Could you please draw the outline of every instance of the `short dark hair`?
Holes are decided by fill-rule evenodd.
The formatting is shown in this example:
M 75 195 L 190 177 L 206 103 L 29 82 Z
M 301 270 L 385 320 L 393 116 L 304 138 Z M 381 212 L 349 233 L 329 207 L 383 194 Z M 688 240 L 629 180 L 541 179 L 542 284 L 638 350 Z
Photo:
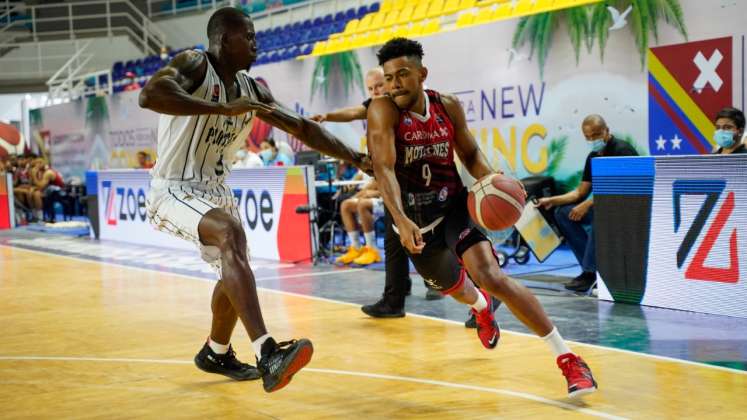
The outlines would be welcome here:
M 232 29 L 244 23 L 245 19 L 252 19 L 240 9 L 233 7 L 224 7 L 217 10 L 210 16 L 207 27 L 207 36 L 210 41 L 217 41 L 217 38 L 223 35 L 227 29 Z
M 727 118 L 733 120 L 739 130 L 744 129 L 745 125 L 745 117 L 744 113 L 740 110 L 736 108 L 732 107 L 728 107 L 721 109 L 717 114 L 715 119 L 718 120 L 720 118 Z
M 411 59 L 416 60 L 418 64 L 422 64 L 422 60 L 424 53 L 422 46 L 419 42 L 405 38 L 394 38 L 383 45 L 377 54 L 379 65 L 383 65 L 387 61 L 401 57 L 407 57 Z
M 268 138 L 264 140 L 263 141 L 269 144 L 272 148 L 277 149 L 277 146 L 275 140 L 272 138 Z

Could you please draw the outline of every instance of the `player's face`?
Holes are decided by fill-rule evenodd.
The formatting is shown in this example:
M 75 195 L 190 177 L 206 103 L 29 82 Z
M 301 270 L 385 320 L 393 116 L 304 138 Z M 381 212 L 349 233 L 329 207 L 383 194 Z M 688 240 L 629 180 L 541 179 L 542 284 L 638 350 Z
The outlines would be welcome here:
M 383 65 L 386 91 L 392 96 L 395 102 L 400 109 L 410 109 L 414 106 L 423 87 L 423 83 L 427 75 L 427 69 L 415 61 L 411 60 L 407 57 L 399 57 L 388 61 Z
M 239 67 L 247 70 L 256 59 L 257 53 L 257 46 L 253 22 L 248 18 L 246 18 L 243 25 L 241 25 L 226 34 L 225 51 L 229 56 L 231 61 Z
M 378 72 L 369 73 L 366 78 L 366 85 L 369 97 L 377 97 L 383 95 L 385 92 L 385 82 L 384 77 L 382 73 L 377 71 Z

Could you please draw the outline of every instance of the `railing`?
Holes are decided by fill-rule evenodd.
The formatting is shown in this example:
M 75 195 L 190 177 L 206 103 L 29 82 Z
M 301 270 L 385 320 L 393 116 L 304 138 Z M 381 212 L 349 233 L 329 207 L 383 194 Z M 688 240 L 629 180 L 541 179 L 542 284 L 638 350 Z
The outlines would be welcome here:
M 25 12 L 30 16 L 28 20 L 11 22 L 0 29 L 0 37 L 4 37 L 3 33 L 16 29 L 27 30 L 27 25 L 31 25 L 30 34 L 25 36 L 31 41 L 36 42 L 41 38 L 55 37 L 53 39 L 75 39 L 81 36 L 99 34 L 111 37 L 116 31 L 125 32 L 137 40 L 145 54 L 156 54 L 160 48 L 165 45 L 165 34 L 141 11 L 128 0 L 93 0 L 26 7 Z M 63 30 L 39 30 L 39 26 L 51 23 L 63 24 L 68 27 Z M 46 12 L 59 11 L 66 8 L 64 15 L 53 17 L 39 17 Z M 84 28 L 83 26 L 91 26 L 92 21 L 101 22 L 100 26 Z M 90 9 L 97 9 L 103 9 L 103 12 L 91 13 Z M 8 42 L 2 42 L 0 48 L 7 46 Z M 113 6 L 118 11 L 112 11 Z M 83 25 L 87 20 L 89 25 Z M 10 21 L 9 17 L 5 19 Z
M 9 0 L 5 0 L 3 3 L 4 7 L 3 8 L 4 12 L 0 14 L 0 25 L 6 25 L 11 23 L 12 13 L 18 11 L 19 9 L 18 5 L 14 3 L 10 3 Z
M 195 5 L 184 7 L 178 7 L 178 0 L 147 0 L 147 13 L 148 17 L 172 16 L 184 12 L 189 12 L 207 10 L 219 7 L 238 4 L 238 1 L 234 0 L 212 0 L 208 1 L 200 0 L 196 0 Z M 156 9 L 161 9 L 162 4 L 168 6 L 168 10 L 153 10 Z
M 62 102 L 92 95 L 113 94 L 113 87 L 111 69 L 91 72 L 78 75 L 69 79 L 65 85 L 60 85 L 54 92 L 51 88 L 46 102 L 46 106 L 62 101 Z M 106 76 L 104 85 L 101 84 L 100 76 Z M 94 81 L 91 87 L 87 83 L 91 78 Z

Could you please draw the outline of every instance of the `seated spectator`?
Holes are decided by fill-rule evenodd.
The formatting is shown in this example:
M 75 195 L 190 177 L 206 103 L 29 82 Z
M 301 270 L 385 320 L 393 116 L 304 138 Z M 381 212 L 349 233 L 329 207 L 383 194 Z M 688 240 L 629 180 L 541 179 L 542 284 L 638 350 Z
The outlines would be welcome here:
M 65 186 L 61 174 L 49 166 L 46 160 L 42 158 L 39 158 L 34 161 L 32 168 L 32 176 L 34 188 L 33 195 L 34 210 L 43 209 L 43 219 L 47 222 L 54 223 L 56 218 L 54 207 L 55 202 L 61 202 L 62 192 Z
M 263 162 L 259 155 L 251 151 L 243 149 L 239 149 L 236 153 L 232 168 L 236 169 L 253 168 L 265 166 Z
M 137 152 L 138 166 L 134 169 L 151 169 L 154 165 L 154 164 L 149 153 L 143 150 Z
M 377 187 L 376 181 L 372 180 L 353 196 L 344 200 L 341 205 L 341 214 L 344 226 L 351 243 L 346 254 L 337 258 L 336 262 L 344 264 L 354 263 L 360 265 L 368 265 L 382 260 L 376 246 L 374 225 L 376 217 L 382 217 L 384 213 L 383 201 Z M 356 217 L 357 215 L 364 234 L 365 246 L 361 246 Z
M 34 190 L 31 174 L 31 165 L 32 157 L 21 157 L 11 164 L 13 175 L 13 188 L 14 198 L 17 204 L 24 210 L 30 213 L 30 221 L 34 222 L 42 219 L 42 215 L 41 206 L 35 209 L 33 196 Z
M 740 110 L 732 107 L 728 107 L 723 109 L 716 115 L 714 139 L 719 147 L 712 153 L 717 154 L 747 153 L 747 147 L 743 140 L 745 124 L 745 118 L 744 113 Z
M 272 139 L 268 139 L 263 141 L 260 145 L 261 150 L 259 154 L 265 166 L 289 166 L 293 165 L 293 160 L 288 156 L 279 152 L 276 142 Z
M 142 86 L 137 82 L 135 73 L 129 71 L 125 73 L 125 82 L 124 80 L 125 87 L 122 89 L 125 91 L 129 91 L 138 90 L 142 88 Z
M 564 287 L 569 290 L 584 292 L 588 291 L 596 281 L 596 261 L 593 228 L 593 199 L 589 196 L 592 191 L 591 159 L 599 157 L 620 156 L 634 156 L 638 155 L 635 149 L 629 144 L 624 141 L 616 139 L 610 132 L 604 119 L 598 115 L 588 115 L 582 123 L 582 131 L 591 150 L 586 159 L 581 183 L 576 189 L 565 194 L 557 196 L 540 198 L 538 204 L 546 209 L 556 207 L 555 214 L 557 224 L 582 268 L 583 272 Z

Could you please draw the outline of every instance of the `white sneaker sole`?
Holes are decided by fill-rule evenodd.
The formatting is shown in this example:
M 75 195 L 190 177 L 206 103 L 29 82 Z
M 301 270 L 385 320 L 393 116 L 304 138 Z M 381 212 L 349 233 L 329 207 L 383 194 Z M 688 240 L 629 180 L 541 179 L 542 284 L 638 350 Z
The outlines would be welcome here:
M 593 393 L 597 391 L 597 387 L 590 387 L 592 388 L 587 388 L 578 390 L 570 393 L 568 394 L 569 398 L 574 399 L 576 399 L 589 394 Z

